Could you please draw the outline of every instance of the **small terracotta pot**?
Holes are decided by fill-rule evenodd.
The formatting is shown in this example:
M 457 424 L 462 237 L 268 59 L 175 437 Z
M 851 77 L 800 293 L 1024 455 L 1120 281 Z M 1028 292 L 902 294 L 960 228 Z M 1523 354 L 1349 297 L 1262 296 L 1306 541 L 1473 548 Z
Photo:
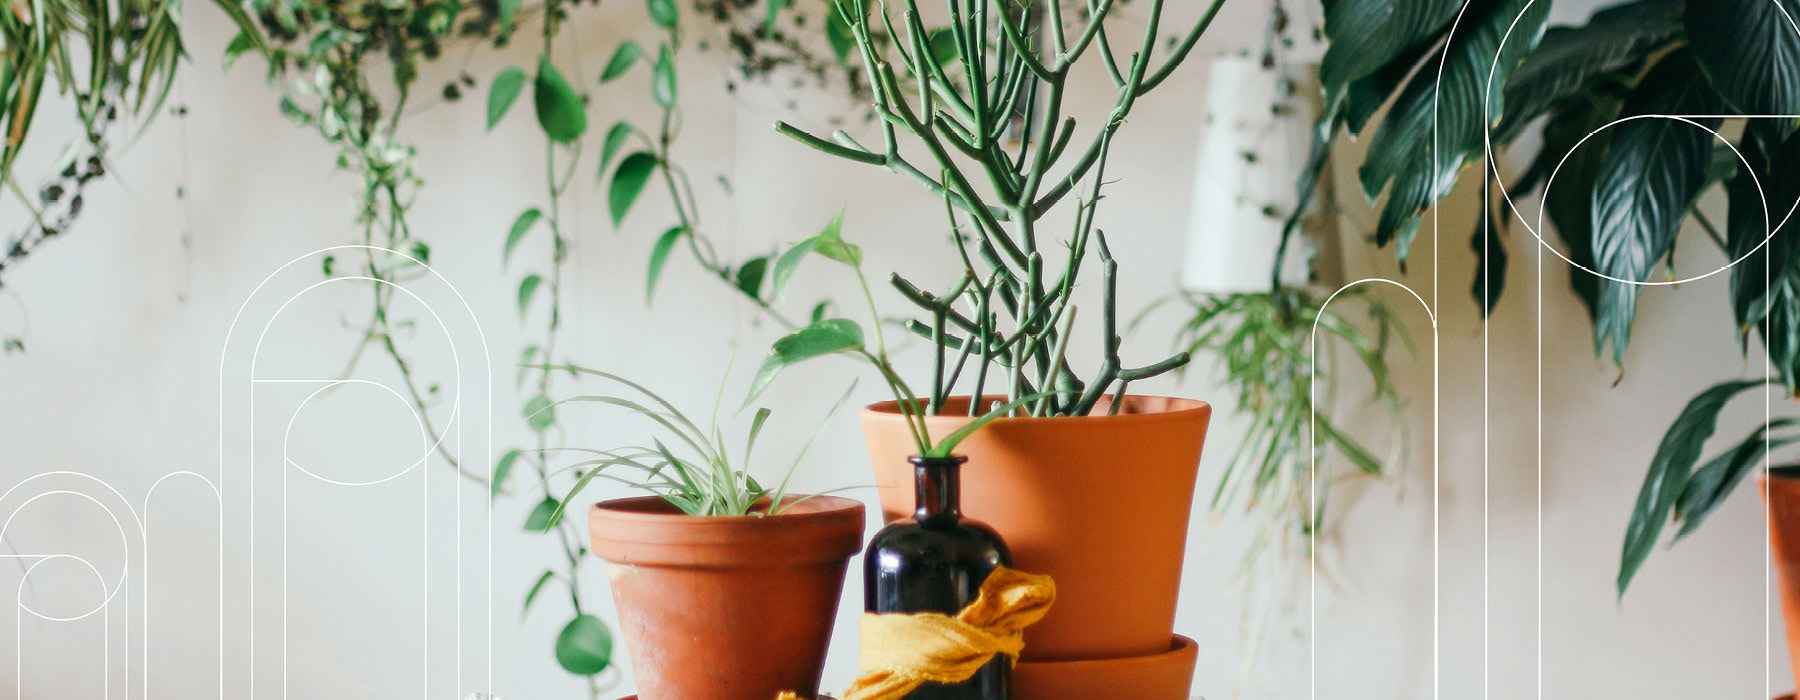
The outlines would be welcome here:
M 861 547 L 866 520 L 862 503 L 837 496 L 787 497 L 788 506 L 775 516 L 709 517 L 684 515 L 658 496 L 603 501 L 591 510 L 589 520 L 593 551 L 604 560 L 619 614 L 620 631 L 630 652 L 633 673 L 642 700 L 770 700 L 785 689 L 806 697 L 816 694 L 848 562 Z
M 1026 631 L 1023 661 L 1054 661 L 1133 658 L 1167 653 L 1170 643 L 1196 475 L 1211 407 L 1203 402 L 1184 399 L 1128 396 L 1119 415 L 1107 416 L 1109 402 L 1102 402 L 1089 417 L 999 419 L 960 444 L 955 451 L 970 458 L 962 472 L 962 512 L 993 527 L 1009 545 L 1016 569 L 1051 575 L 1059 592 L 1050 614 Z M 913 510 L 912 468 L 907 458 L 917 450 L 893 401 L 866 407 L 862 415 L 885 519 L 903 518 Z M 971 421 L 965 414 L 929 417 L 930 435 L 939 439 Z M 967 414 L 967 397 L 948 401 L 947 413 Z
M 1778 575 L 1779 593 L 1789 647 L 1790 663 L 1800 678 L 1800 472 L 1777 469 L 1765 473 L 1758 478 L 1767 495 L 1766 510 L 1774 568 Z
M 1191 638 L 1175 635 L 1163 653 L 1115 659 L 1040 662 L 1022 661 L 1015 665 L 1012 678 L 1014 699 L 1089 700 L 1188 700 L 1197 661 L 1197 644 Z

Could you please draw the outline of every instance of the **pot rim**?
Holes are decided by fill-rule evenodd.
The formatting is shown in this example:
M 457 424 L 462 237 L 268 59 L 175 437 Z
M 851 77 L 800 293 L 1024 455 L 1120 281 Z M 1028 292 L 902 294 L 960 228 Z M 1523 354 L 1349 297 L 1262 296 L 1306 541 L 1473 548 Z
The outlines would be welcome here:
M 785 511 L 774 515 L 749 515 L 735 516 L 691 515 L 681 512 L 661 496 L 653 495 L 615 498 L 595 503 L 590 510 L 603 512 L 605 517 L 611 520 L 645 523 L 664 521 L 675 521 L 692 524 L 741 524 L 747 521 L 792 523 L 803 520 L 827 520 L 840 517 L 842 513 L 864 507 L 861 501 L 844 497 L 819 494 L 786 494 L 782 501 L 790 506 L 800 500 L 825 506 L 798 512 Z
M 1209 402 L 1197 399 L 1152 395 L 1132 394 L 1125 397 L 1127 404 L 1150 402 L 1166 402 L 1170 409 L 1138 413 L 1094 414 L 1083 416 L 1026 417 L 1008 417 L 995 420 L 988 427 L 1004 424 L 1040 424 L 1053 423 L 1063 425 L 1126 424 L 1188 421 L 1200 414 L 1210 414 L 1212 408 Z M 864 418 L 890 422 L 904 419 L 897 400 L 884 400 L 867 405 L 860 411 Z M 974 419 L 965 415 L 926 416 L 928 420 L 966 422 Z M 1004 395 L 988 394 L 983 396 L 984 400 L 1005 400 Z M 949 397 L 950 401 L 967 401 L 970 395 L 954 395 Z

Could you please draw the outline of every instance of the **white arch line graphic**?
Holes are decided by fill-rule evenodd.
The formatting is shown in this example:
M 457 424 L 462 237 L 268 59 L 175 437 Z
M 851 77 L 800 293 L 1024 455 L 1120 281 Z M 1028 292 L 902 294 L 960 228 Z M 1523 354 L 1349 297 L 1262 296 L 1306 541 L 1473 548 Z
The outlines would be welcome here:
M 406 253 L 376 246 L 358 244 L 325 247 L 294 258 L 266 276 L 251 292 L 234 316 L 227 333 L 219 365 L 219 458 L 222 475 L 227 463 L 225 455 L 225 393 L 227 384 L 225 374 L 232 341 L 248 307 L 274 279 L 298 263 L 336 251 L 361 251 L 371 255 L 382 254 L 400 257 L 422 268 L 455 296 L 480 342 L 482 379 L 482 387 L 491 391 L 492 381 L 491 355 L 485 334 L 473 309 L 459 289 L 428 263 Z M 250 386 L 266 383 L 344 383 L 344 380 L 282 379 L 263 379 L 255 376 L 263 341 L 274 320 L 301 296 L 322 285 L 336 281 L 366 281 L 380 285 L 387 285 L 411 297 L 427 310 L 445 333 L 452 352 L 454 370 L 458 385 L 452 403 L 452 413 L 444 428 L 446 434 L 456 425 L 458 454 L 462 454 L 460 405 L 463 392 L 461 357 L 449 329 L 434 307 L 402 285 L 378 278 L 362 276 L 345 276 L 319 281 L 289 296 L 264 325 L 253 346 L 250 364 Z M 282 565 L 283 594 L 282 605 L 283 630 L 282 697 L 287 697 L 287 619 L 288 611 L 287 588 L 287 466 L 291 465 L 284 443 L 282 538 L 283 542 Z M 463 695 L 463 624 L 463 582 L 459 576 L 455 584 L 455 603 L 457 619 L 454 632 L 457 696 Z M 486 602 L 484 619 L 492 626 L 492 508 L 485 508 Z M 250 579 L 249 600 L 252 612 L 249 622 L 250 657 L 249 680 L 252 698 L 255 691 L 255 576 Z M 489 628 L 486 643 L 486 665 L 484 679 L 492 685 L 493 636 Z M 489 395 L 487 402 L 485 448 L 492 448 L 492 401 Z M 459 528 L 456 533 L 455 569 L 461 571 L 463 536 Z M 251 543 L 255 541 L 255 514 L 252 502 L 249 532 Z M 460 523 L 463 513 L 461 499 L 455 499 L 455 520 Z M 248 479 L 251 492 L 255 490 L 255 468 L 251 466 Z M 252 440 L 254 435 L 255 415 L 253 404 L 249 417 Z M 251 571 L 255 568 L 255 547 L 251 546 Z M 429 616 L 427 612 L 424 633 L 429 636 Z M 378 385 L 392 392 L 392 388 L 375 382 L 358 382 Z M 426 653 L 427 685 L 430 655 Z M 429 594 L 427 574 L 424 595 Z M 438 445 L 445 436 L 434 436 Z M 416 410 L 413 417 L 423 425 Z M 430 564 L 427 553 L 426 568 Z
M 1543 700 L 1543 374 L 1543 250 L 1548 249 L 1562 261 L 1588 274 L 1618 283 L 1637 286 L 1668 286 L 1708 278 L 1737 265 L 1769 244 L 1775 234 L 1800 208 L 1798 199 L 1777 224 L 1771 227 L 1767 191 L 1736 147 L 1716 131 L 1697 122 L 1709 119 L 1797 119 L 1800 115 L 1772 114 L 1647 114 L 1617 119 L 1589 132 L 1563 155 L 1542 188 L 1548 193 L 1556 174 L 1575 151 L 1600 131 L 1633 119 L 1659 118 L 1676 120 L 1709 132 L 1733 151 L 1756 187 L 1766 230 L 1764 238 L 1750 251 L 1715 270 L 1683 280 L 1643 281 L 1617 278 L 1576 263 L 1547 242 L 1541 232 L 1544 226 L 1544 198 L 1540 196 L 1536 228 L 1526 221 L 1499 175 L 1493 143 L 1493 122 L 1482 119 L 1484 155 L 1482 191 L 1484 211 L 1492 187 L 1497 184 L 1507 207 L 1537 241 L 1536 300 L 1536 566 L 1535 683 L 1537 700 Z M 1490 642 L 1489 481 L 1491 472 L 1490 379 L 1490 336 L 1485 320 L 1482 325 L 1483 368 L 1483 698 L 1491 697 L 1489 678 L 1491 670 Z M 1769 531 L 1764 527 L 1764 690 L 1757 700 L 1772 694 L 1772 663 L 1770 565 L 1772 553 Z M 1519 22 L 1538 0 L 1527 0 L 1498 42 L 1482 92 L 1484 114 L 1491 113 L 1495 78 L 1503 52 Z M 1432 203 L 1434 278 L 1433 298 L 1437 299 L 1438 240 L 1441 235 L 1438 201 Z M 1800 36 L 1800 24 L 1779 1 L 1769 0 L 1793 31 Z M 1439 113 L 1434 100 L 1432 155 L 1438 153 Z M 1765 425 L 1772 414 L 1773 389 L 1764 384 Z M 1489 237 L 1482 238 L 1483 274 L 1490 273 Z M 1770 459 L 1771 437 L 1765 434 L 1761 466 L 1766 474 Z M 1771 286 L 1766 255 L 1764 259 L 1765 296 Z M 1439 86 L 1447 51 L 1439 56 Z M 1459 22 L 1469 3 L 1458 14 Z M 1769 320 L 1763 319 L 1765 335 Z M 1767 499 L 1766 483 L 1762 498 Z
M 1432 509 L 1433 531 L 1432 562 L 1433 584 L 1433 617 L 1434 693 L 1436 692 L 1435 669 L 1440 636 L 1438 626 L 1439 602 L 1437 592 L 1440 550 L 1438 533 L 1439 507 L 1439 399 L 1437 386 L 1440 345 L 1438 319 L 1434 309 L 1411 287 L 1401 282 L 1381 277 L 1360 279 L 1343 285 L 1329 295 L 1322 304 L 1309 332 L 1308 351 L 1310 366 L 1309 387 L 1312 409 L 1309 413 L 1308 436 L 1309 520 L 1318 513 L 1318 471 L 1317 426 L 1318 396 L 1317 347 L 1319 319 L 1339 295 L 1363 285 L 1384 285 L 1398 288 L 1417 301 L 1430 322 L 1432 335 L 1433 392 L 1432 399 Z M 1318 687 L 1317 608 L 1318 570 L 1317 540 L 1319 527 L 1309 527 L 1309 697 L 1316 700 Z

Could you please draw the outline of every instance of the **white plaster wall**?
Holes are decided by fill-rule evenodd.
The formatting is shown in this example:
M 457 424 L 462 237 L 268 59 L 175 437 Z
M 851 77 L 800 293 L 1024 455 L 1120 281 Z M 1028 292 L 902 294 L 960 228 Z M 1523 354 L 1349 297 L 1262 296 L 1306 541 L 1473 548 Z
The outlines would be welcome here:
M 1317 698 L 1458 697 L 1758 698 L 1790 684 L 1778 618 L 1765 617 L 1762 517 L 1752 490 L 1744 489 L 1690 542 L 1654 556 L 1622 604 L 1611 588 L 1625 519 L 1657 437 L 1688 396 L 1718 380 L 1755 372 L 1733 346 L 1722 277 L 1645 292 L 1626 375 L 1592 356 L 1584 313 L 1566 289 L 1566 268 L 1516 228 L 1506 301 L 1484 328 L 1470 300 L 1472 193 L 1463 191 L 1440 209 L 1441 235 L 1425 227 L 1404 280 L 1439 311 L 1437 345 L 1422 312 L 1410 316 L 1422 355 L 1397 359 L 1413 422 L 1412 461 L 1391 481 L 1356 486 L 1358 501 L 1339 500 L 1339 535 L 1318 593 Z M 236 309 L 277 266 L 319 248 L 351 242 L 355 180 L 332 169 L 332 154 L 314 134 L 285 122 L 252 60 L 224 72 L 218 59 L 230 33 L 212 6 L 194 6 L 189 63 L 176 96 L 190 116 L 160 120 L 91 195 L 80 227 L 7 275 L 6 324 L 29 312 L 28 354 L 0 359 L 0 487 L 55 468 L 92 473 L 138 504 L 158 477 L 181 468 L 227 476 L 228 515 L 258 511 L 259 534 L 232 528 L 226 546 L 234 560 L 254 550 L 265 565 L 281 550 L 267 515 L 282 502 L 265 487 L 250 501 L 245 452 L 220 453 L 221 439 L 275 461 L 284 426 L 220 403 L 220 357 Z M 421 633 L 441 646 L 449 632 L 420 624 L 454 617 L 441 539 L 428 560 L 418 538 L 451 530 L 450 502 L 479 508 L 479 490 L 454 484 L 436 463 L 385 490 L 348 494 L 295 487 L 289 541 L 289 687 L 294 696 L 449 697 L 450 657 L 420 652 Z M 716 55 L 685 56 L 682 88 L 689 121 L 681 152 L 694 171 L 712 230 L 736 258 L 804 237 L 847 206 L 847 231 L 880 270 L 944 270 L 938 203 L 892 176 L 806 151 L 768 128 L 779 117 L 818 127 L 829 105 L 794 114 L 764 90 L 726 99 Z M 264 591 L 256 605 L 228 585 L 227 618 L 233 631 L 256 619 L 258 632 L 233 632 L 222 670 L 214 647 L 216 513 L 195 481 L 159 499 L 152 523 L 167 523 L 148 568 L 168 580 L 149 605 L 153 639 L 117 620 L 51 625 L 0 606 L 0 629 L 20 621 L 20 642 L 0 632 L 0 650 L 20 650 L 23 666 L 0 664 L 0 681 L 17 680 L 24 697 L 102 697 L 105 690 L 141 698 L 142 667 L 102 666 L 96 648 L 151 647 L 151 696 L 205 697 L 222 671 L 239 684 L 282 639 L 268 617 L 279 574 L 227 564 L 227 573 Z M 653 189 L 620 232 L 607 222 L 603 192 L 582 175 L 569 202 L 573 245 L 566 358 L 643 379 L 702 412 L 733 357 L 740 387 L 774 333 L 679 255 L 669 266 L 654 310 L 642 303 L 643 261 L 670 214 Z M 412 217 L 439 270 L 469 301 L 494 358 L 492 442 L 485 446 L 481 416 L 465 415 L 475 465 L 528 438 L 511 378 L 512 357 L 542 320 L 518 321 L 511 287 L 524 266 L 502 271 L 498 255 L 506 228 L 521 208 L 542 203 L 542 143 L 524 103 L 490 135 L 477 99 L 422 109 L 405 125 L 427 182 Z M 1103 222 L 1125 267 L 1121 306 L 1136 310 L 1175 286 L 1202 74 L 1192 66 L 1141 105 L 1115 145 Z M 582 685 L 556 668 L 549 649 L 567 606 L 550 594 L 528 618 L 516 614 L 526 587 L 557 554 L 546 541 L 516 532 L 531 501 L 515 497 L 498 506 L 492 581 L 494 688 L 507 698 L 583 698 Z M 1234 576 L 1249 534 L 1240 514 L 1196 510 L 1177 629 L 1203 643 L 1195 693 L 1230 698 L 1240 673 L 1248 592 Z M 318 417 L 307 457 L 342 475 L 388 474 L 416 453 L 416 437 L 394 405 L 352 394 Z M 348 357 L 362 298 L 339 290 L 284 321 L 267 347 L 279 366 L 332 371 Z M 72 497 L 25 517 L 8 535 L 17 551 L 81 551 L 112 578 L 126 557 L 102 511 Z M 776 414 L 765 450 L 786 457 L 859 370 L 848 362 L 823 363 L 768 393 Z M 1310 675 L 1304 597 L 1299 596 L 1240 692 L 1247 698 L 1306 698 Z M 796 482 L 813 491 L 868 483 L 867 463 L 852 411 L 839 413 Z M 634 3 L 580 10 L 575 33 L 590 77 L 622 37 L 652 35 Z M 1210 399 L 1219 407 L 1199 488 L 1204 496 L 1238 430 L 1228 400 L 1204 371 L 1144 388 Z M 31 598 L 75 612 L 92 606 L 93 576 L 64 559 L 32 578 Z M 594 94 L 590 132 L 650 109 L 641 74 Z M 1201 53 L 1253 46 L 1260 39 L 1260 4 L 1228 6 Z M 570 444 L 611 445 L 635 438 L 635 427 L 598 413 L 565 417 Z M 825 685 L 838 688 L 854 674 L 853 614 L 861 593 L 852 576 Z M 1389 253 L 1357 244 L 1349 231 L 1350 276 L 1397 275 Z M 451 374 L 444 339 L 423 330 L 414 343 L 423 374 Z M 531 48 L 479 52 L 468 70 L 484 80 L 506 65 L 528 65 Z M 792 298 L 851 293 L 841 273 L 797 281 Z M 1723 261 L 1702 245 L 1686 245 L 1677 257 L 1683 271 L 1710 269 Z M 1749 400 L 1729 413 L 1721 434 L 1744 434 L 1762 412 Z M 1141 357 L 1163 350 L 1168 331 L 1149 328 L 1135 338 Z M 611 605 L 594 566 L 585 593 L 606 617 Z M 273 697 L 280 665 L 262 661 L 256 689 Z M 34 140 L 46 152 L 69 135 L 48 122 Z M 0 565 L 0 593 L 24 578 Z M 378 356 L 365 376 L 392 378 Z M 463 576 L 473 592 L 486 587 L 472 567 Z M 713 175 L 728 177 L 737 194 L 724 196 Z M 1177 26 L 1200 4 L 1172 9 Z M 858 401 L 880 397 L 865 380 Z

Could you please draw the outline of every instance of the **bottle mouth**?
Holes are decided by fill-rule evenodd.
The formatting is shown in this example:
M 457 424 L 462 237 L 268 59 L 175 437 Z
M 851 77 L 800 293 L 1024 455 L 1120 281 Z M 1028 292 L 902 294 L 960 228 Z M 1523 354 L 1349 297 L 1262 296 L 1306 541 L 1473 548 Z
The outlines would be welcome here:
M 908 456 L 908 461 L 916 467 L 958 467 L 969 461 L 966 455 L 954 454 L 949 456 L 939 457 L 928 457 L 916 455 Z

